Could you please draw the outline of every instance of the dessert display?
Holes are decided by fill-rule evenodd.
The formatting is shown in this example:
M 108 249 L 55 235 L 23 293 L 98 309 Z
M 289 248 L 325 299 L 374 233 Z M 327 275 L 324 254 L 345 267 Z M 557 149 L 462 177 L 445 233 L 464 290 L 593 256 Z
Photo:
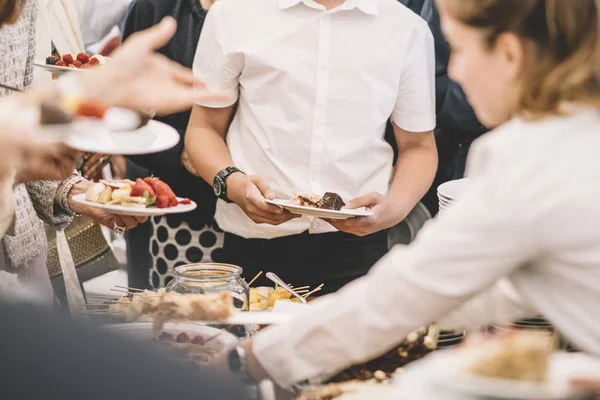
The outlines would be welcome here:
M 466 371 L 471 374 L 482 377 L 543 383 L 547 378 L 550 356 L 552 352 L 552 341 L 550 336 L 522 331 L 496 335 L 484 338 L 479 336 L 468 339 L 461 351 L 465 354 L 467 360 Z
M 167 322 L 194 321 L 225 321 L 232 315 L 234 311 L 232 294 L 225 292 L 214 294 L 187 294 L 167 293 L 159 297 L 154 318 L 153 325 L 155 332 L 161 332 L 163 325 Z
M 105 65 L 110 58 L 99 55 L 94 55 L 83 53 L 75 54 L 65 53 L 61 58 L 54 56 L 50 56 L 46 58 L 46 65 L 69 68 L 73 68 L 77 69 L 99 67 Z
M 134 182 L 129 180 L 123 180 L 109 181 L 103 180 L 92 185 L 87 191 L 85 195 L 85 200 L 89 202 L 107 205 L 117 205 L 125 207 L 138 208 L 156 207 L 162 209 L 176 206 L 180 204 L 192 204 L 189 199 L 179 200 L 170 187 L 159 178 L 148 177 L 143 179 L 139 178 Z
M 342 198 L 338 194 L 330 192 L 326 192 L 323 196 L 311 195 L 307 195 L 295 193 L 293 197 L 293 204 L 308 207 L 322 209 L 339 211 L 346 205 Z
M 341 372 L 328 381 L 333 383 L 351 381 L 367 381 L 373 379 L 381 380 L 386 378 L 390 378 L 394 373 L 402 371 L 400 369 L 409 363 L 420 359 L 432 351 L 436 349 L 437 343 L 438 330 L 436 326 L 431 326 L 427 328 L 422 328 L 408 335 L 406 339 L 396 348 L 390 351 L 378 358 L 365 363 L 353 366 Z

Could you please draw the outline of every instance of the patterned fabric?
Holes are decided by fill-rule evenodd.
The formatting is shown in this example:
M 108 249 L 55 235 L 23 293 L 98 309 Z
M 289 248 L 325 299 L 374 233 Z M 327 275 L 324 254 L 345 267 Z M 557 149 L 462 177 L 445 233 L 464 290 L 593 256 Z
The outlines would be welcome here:
M 59 210 L 55 210 L 54 199 L 59 182 L 33 182 L 26 185 L 18 185 L 14 191 L 15 201 L 15 213 L 14 228 L 3 239 L 7 259 L 12 268 L 26 266 L 46 250 L 47 244 L 42 219 L 57 229 L 61 229 L 70 223 L 70 217 L 65 213 Z M 13 25 L 3 25 L 0 31 L 0 81 L 4 84 L 22 89 L 28 88 L 32 84 L 35 55 L 35 40 L 38 5 L 37 0 L 27 0 L 18 22 Z M 0 89 L 0 97 L 9 94 L 6 90 Z
M 156 289 L 167 285 L 173 278 L 173 268 L 184 264 L 197 263 L 222 262 L 222 250 L 224 238 L 224 233 L 217 227 L 216 223 L 200 227 L 192 226 L 187 222 L 178 218 L 168 217 L 156 217 L 152 220 L 152 237 L 150 248 L 152 259 L 152 269 L 150 273 L 151 286 Z

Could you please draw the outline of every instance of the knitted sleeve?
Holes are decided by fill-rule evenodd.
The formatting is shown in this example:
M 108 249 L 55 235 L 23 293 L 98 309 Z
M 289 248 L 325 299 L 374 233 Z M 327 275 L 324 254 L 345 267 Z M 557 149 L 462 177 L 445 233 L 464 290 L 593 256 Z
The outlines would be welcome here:
M 60 184 L 60 181 L 36 181 L 26 184 L 26 187 L 29 194 L 35 210 L 40 218 L 50 226 L 57 230 L 63 229 L 72 222 L 72 216 L 60 208 L 55 202 L 56 193 Z

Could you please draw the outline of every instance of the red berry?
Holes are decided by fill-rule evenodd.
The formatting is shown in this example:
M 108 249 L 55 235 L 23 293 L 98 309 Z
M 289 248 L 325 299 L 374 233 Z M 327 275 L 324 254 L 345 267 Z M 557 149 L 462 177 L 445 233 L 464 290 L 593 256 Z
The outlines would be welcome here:
M 79 53 L 77 56 L 77 60 L 84 64 L 88 63 L 90 60 L 90 56 L 84 53 Z
M 204 343 L 204 337 L 199 335 L 198 335 L 194 337 L 191 342 L 193 344 L 199 345 L 203 345 Z
M 106 107 L 103 105 L 98 103 L 82 101 L 79 105 L 77 112 L 77 115 L 84 117 L 88 117 L 102 119 L 106 111 Z
M 66 63 L 65 64 L 69 65 L 73 63 L 73 58 L 71 54 L 65 54 L 62 56 L 62 60 Z
M 82 68 L 80 67 L 84 64 L 78 60 L 74 60 L 73 62 L 73 66 L 77 68 Z
M 188 343 L 190 342 L 190 338 L 184 331 L 177 336 L 176 341 L 180 343 Z
M 94 56 L 89 59 L 89 64 L 92 65 L 99 65 L 100 63 L 100 62 L 98 58 Z
M 67 65 L 64 61 L 60 60 L 56 62 L 55 66 L 64 67 L 68 66 Z
M 162 332 L 159 337 L 158 339 L 161 341 L 173 341 L 174 339 L 174 335 L 171 333 L 166 332 Z

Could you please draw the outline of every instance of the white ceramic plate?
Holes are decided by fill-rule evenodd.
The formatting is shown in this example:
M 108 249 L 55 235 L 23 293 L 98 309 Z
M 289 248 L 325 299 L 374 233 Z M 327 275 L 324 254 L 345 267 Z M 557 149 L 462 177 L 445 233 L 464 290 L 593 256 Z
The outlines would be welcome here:
M 52 65 L 48 65 L 44 63 L 40 62 L 38 62 L 34 65 L 45 70 L 57 76 L 60 76 L 70 72 L 81 72 L 79 71 L 86 72 L 90 70 L 76 68 L 64 67 Z
M 289 211 L 294 214 L 311 216 L 321 218 L 326 218 L 330 219 L 343 220 L 356 217 L 364 217 L 373 216 L 372 212 L 364 208 L 356 209 L 347 209 L 343 208 L 341 211 L 320 209 L 292 204 L 292 200 L 274 199 L 276 200 L 266 200 L 267 203 L 281 207 Z
M 600 360 L 583 354 L 578 354 L 558 352 L 551 356 L 548 378 L 548 382 L 544 383 L 527 382 L 499 379 L 480 377 L 464 372 L 464 361 L 461 350 L 449 350 L 436 359 L 436 368 L 441 368 L 432 375 L 437 385 L 456 395 L 469 396 L 468 398 L 483 398 L 509 400 L 565 400 L 573 398 L 578 394 L 568 386 L 568 380 L 577 377 L 587 378 L 592 377 L 600 378 Z
M 164 208 L 151 207 L 141 208 L 129 207 L 118 205 L 108 205 L 92 202 L 85 200 L 85 193 L 73 196 L 73 200 L 77 203 L 96 208 L 105 210 L 109 213 L 117 215 L 134 216 L 144 217 L 159 216 L 170 214 L 175 214 L 186 213 L 194 210 L 197 206 L 196 202 L 191 202 L 191 204 L 180 204 L 174 207 Z M 179 201 L 183 200 L 182 198 L 178 198 Z
M 105 154 L 113 154 L 130 155 L 155 153 L 170 149 L 179 143 L 180 137 L 177 131 L 168 125 L 157 121 L 151 121 L 145 126 L 134 131 L 126 132 L 120 132 L 112 131 L 105 125 L 96 121 L 79 121 L 72 124 L 70 131 L 63 142 L 68 146 L 81 151 Z

